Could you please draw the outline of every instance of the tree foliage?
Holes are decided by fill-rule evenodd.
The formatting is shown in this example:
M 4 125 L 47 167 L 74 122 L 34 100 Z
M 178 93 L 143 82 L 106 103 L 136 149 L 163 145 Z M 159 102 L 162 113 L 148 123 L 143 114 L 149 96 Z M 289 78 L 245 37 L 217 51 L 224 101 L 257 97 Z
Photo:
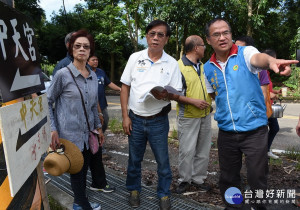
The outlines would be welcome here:
M 73 12 L 65 13 L 61 9 L 58 14 L 54 14 L 50 22 L 45 21 L 41 27 L 40 25 L 39 33 L 41 52 L 51 62 L 57 61 L 64 57 L 66 52 L 63 41 L 66 34 L 81 28 L 85 28 L 94 35 L 96 42 L 96 51 L 99 57 L 101 67 L 105 69 L 112 79 L 118 81 L 130 54 L 142 48 L 139 43 L 145 37 L 145 28 L 148 23 L 155 19 L 160 19 L 164 20 L 170 24 L 172 32 L 169 42 L 165 48 L 165 51 L 177 59 L 182 55 L 184 42 L 189 35 L 195 34 L 199 35 L 205 39 L 204 32 L 205 24 L 210 20 L 216 17 L 222 17 L 228 20 L 232 27 L 233 39 L 239 36 L 248 34 L 252 36 L 256 42 L 256 46 L 260 51 L 270 47 L 275 50 L 279 58 L 291 58 L 299 44 L 295 37 L 300 26 L 300 0 L 217 0 L 213 1 L 199 0 L 125 0 L 85 0 L 85 5 L 80 4 L 75 7 Z M 208 46 L 203 63 L 209 58 L 213 50 Z M 28 2 L 23 0 L 16 0 L 20 2 Z M 38 2 L 31 0 L 29 2 Z
M 14 0 L 15 6 L 16 9 L 20 11 L 27 16 L 31 18 L 36 28 L 40 27 L 42 23 L 42 21 L 45 17 L 45 13 L 44 11 L 39 5 L 40 0 Z

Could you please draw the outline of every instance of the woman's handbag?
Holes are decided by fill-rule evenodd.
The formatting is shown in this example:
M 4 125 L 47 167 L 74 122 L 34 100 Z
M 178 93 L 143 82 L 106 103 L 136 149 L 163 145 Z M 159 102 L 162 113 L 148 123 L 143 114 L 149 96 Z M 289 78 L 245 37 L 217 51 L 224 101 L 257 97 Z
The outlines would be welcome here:
M 83 107 L 86 120 L 89 132 L 89 139 L 88 139 L 90 151 L 94 154 L 98 152 L 99 148 L 99 141 L 98 136 L 99 132 L 95 129 L 92 131 L 91 131 L 88 119 L 87 114 L 86 108 L 84 104 L 82 93 L 77 83 L 73 74 L 69 68 L 70 67 L 67 67 L 79 91 L 81 97 L 82 105 Z
M 99 132 L 95 129 L 95 130 L 89 132 L 89 147 L 92 153 L 93 154 L 97 153 L 99 149 L 99 141 L 98 136 Z

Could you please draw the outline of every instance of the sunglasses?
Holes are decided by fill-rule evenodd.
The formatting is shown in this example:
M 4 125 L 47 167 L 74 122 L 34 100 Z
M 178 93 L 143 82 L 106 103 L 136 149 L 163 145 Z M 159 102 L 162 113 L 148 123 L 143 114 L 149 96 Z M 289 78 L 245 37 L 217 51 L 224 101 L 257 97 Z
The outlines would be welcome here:
M 82 47 L 86 50 L 90 49 L 90 46 L 88 45 L 74 44 L 73 48 L 76 49 L 80 49 Z

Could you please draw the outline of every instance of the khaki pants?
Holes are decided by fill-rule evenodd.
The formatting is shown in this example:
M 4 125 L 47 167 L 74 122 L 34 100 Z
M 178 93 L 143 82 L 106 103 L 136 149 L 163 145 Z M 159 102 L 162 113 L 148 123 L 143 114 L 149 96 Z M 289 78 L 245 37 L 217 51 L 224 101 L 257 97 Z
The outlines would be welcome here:
M 207 171 L 209 158 L 209 154 L 211 146 L 211 136 L 212 138 L 211 129 L 211 113 L 207 116 L 202 118 L 188 118 L 178 117 L 177 121 L 178 127 L 179 149 L 178 172 L 179 170 L 179 183 L 184 182 L 193 182 L 197 184 L 202 184 L 207 176 Z

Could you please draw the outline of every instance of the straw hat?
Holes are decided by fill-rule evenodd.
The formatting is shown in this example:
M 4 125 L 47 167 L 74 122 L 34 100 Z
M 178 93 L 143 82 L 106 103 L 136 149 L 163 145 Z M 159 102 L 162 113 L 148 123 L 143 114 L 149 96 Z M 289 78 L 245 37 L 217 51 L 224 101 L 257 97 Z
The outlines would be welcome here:
M 61 143 L 65 146 L 64 154 L 59 154 L 55 152 L 49 153 L 45 159 L 44 162 L 44 167 L 45 169 L 50 175 L 59 176 L 66 172 L 71 174 L 75 174 L 79 172 L 82 169 L 84 161 L 83 156 L 80 150 L 76 145 L 69 141 L 65 139 L 60 138 L 60 143 Z

